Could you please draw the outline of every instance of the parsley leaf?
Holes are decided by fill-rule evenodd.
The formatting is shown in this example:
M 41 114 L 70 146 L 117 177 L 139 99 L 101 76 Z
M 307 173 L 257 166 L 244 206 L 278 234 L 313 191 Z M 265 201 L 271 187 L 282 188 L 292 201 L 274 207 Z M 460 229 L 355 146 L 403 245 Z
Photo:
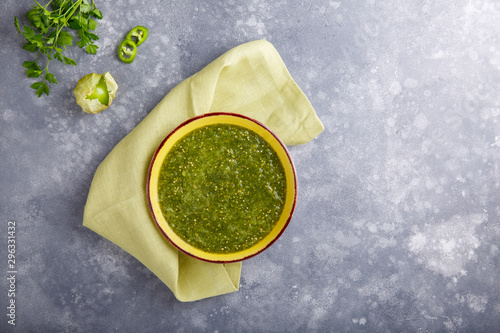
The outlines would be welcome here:
M 57 40 L 57 44 L 65 49 L 66 49 L 66 46 L 71 46 L 73 42 L 73 36 L 67 32 L 65 31 L 61 31 Z

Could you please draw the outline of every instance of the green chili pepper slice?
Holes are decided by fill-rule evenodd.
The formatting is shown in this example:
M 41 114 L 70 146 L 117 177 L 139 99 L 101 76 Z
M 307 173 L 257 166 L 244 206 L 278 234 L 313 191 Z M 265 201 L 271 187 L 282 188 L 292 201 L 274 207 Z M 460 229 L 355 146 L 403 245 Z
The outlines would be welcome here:
M 138 46 L 142 44 L 148 37 L 149 35 L 149 31 L 146 27 L 142 26 L 136 26 L 127 34 L 126 39 L 132 40 Z
M 118 53 L 119 57 L 123 62 L 128 63 L 128 64 L 133 62 L 135 58 L 137 51 L 137 44 L 131 40 L 129 39 L 124 39 L 120 44 L 118 49 Z

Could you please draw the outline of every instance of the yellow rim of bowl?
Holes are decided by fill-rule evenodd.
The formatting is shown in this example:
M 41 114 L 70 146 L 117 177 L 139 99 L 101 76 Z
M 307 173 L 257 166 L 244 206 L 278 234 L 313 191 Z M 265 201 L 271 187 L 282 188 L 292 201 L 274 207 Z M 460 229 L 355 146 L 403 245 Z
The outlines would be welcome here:
M 166 137 L 153 156 L 149 170 L 147 184 L 147 194 L 151 213 L 153 218 L 160 230 L 169 241 L 180 250 L 191 256 L 205 261 L 221 263 L 226 263 L 245 260 L 265 250 L 277 240 L 286 228 L 293 214 L 295 206 L 297 193 L 297 180 L 294 166 L 286 147 L 276 135 L 262 123 L 243 115 L 227 113 L 211 113 L 192 118 L 179 126 Z M 251 247 L 238 252 L 222 254 L 206 252 L 197 248 L 186 242 L 173 231 L 163 215 L 160 207 L 158 195 L 158 180 L 161 167 L 165 158 L 177 141 L 195 129 L 214 124 L 226 124 L 237 125 L 252 130 L 266 140 L 276 152 L 284 168 L 286 180 L 286 198 L 282 213 L 273 230 L 259 242 Z

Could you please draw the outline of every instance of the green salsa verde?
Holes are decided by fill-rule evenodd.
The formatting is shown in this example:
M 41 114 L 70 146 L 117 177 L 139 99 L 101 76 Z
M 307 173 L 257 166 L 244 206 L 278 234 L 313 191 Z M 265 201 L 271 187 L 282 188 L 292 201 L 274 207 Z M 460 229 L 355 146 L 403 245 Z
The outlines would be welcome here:
M 276 153 L 264 139 L 254 132 L 239 126 L 227 124 L 218 124 L 203 127 L 192 131 L 178 141 L 167 155 L 160 170 L 158 189 L 159 203 L 165 219 L 176 234 L 189 244 L 204 251 L 212 253 L 234 253 L 251 247 L 269 234 L 276 224 L 282 212 L 285 201 L 286 189 L 285 171 Z

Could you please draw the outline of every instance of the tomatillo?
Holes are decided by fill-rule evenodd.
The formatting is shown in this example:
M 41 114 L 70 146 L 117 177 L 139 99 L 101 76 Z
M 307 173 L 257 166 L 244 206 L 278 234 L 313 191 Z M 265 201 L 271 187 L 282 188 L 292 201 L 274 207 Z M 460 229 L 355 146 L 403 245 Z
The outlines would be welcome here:
M 96 99 L 102 104 L 107 105 L 109 101 L 109 93 L 107 89 L 107 85 L 104 79 L 104 76 L 101 76 L 99 82 L 92 93 L 84 98 L 89 99 Z
M 84 112 L 89 113 L 96 114 L 108 108 L 111 104 L 115 96 L 118 86 L 117 84 L 109 72 L 105 72 L 104 74 L 91 73 L 86 75 L 79 80 L 77 85 L 73 91 L 76 98 L 76 102 L 81 106 Z

